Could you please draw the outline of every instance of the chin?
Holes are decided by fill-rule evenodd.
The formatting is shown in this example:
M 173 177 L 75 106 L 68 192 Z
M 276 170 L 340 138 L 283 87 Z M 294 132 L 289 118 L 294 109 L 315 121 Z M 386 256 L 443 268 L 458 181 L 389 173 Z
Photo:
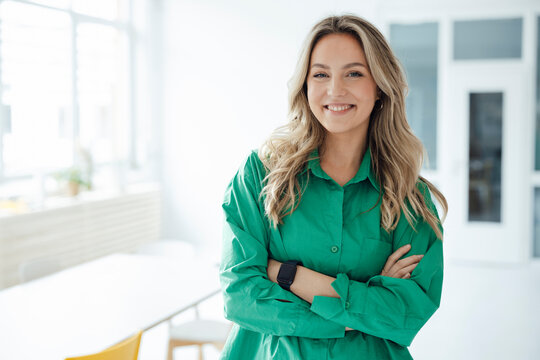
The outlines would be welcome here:
M 327 133 L 338 135 L 339 134 L 343 134 L 351 131 L 352 130 L 347 128 L 333 127 L 324 127 Z
M 327 133 L 337 135 L 351 133 L 356 133 L 363 134 L 365 129 L 366 134 L 369 123 L 353 124 L 355 125 L 349 124 L 339 124 L 326 122 L 320 124 L 323 126 Z

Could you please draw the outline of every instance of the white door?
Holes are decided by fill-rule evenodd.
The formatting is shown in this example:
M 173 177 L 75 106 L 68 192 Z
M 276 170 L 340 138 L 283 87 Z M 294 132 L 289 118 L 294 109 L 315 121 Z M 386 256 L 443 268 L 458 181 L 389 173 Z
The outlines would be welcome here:
M 445 228 L 445 251 L 447 256 L 453 259 L 506 263 L 524 263 L 528 258 L 529 245 L 525 229 L 528 211 L 523 206 L 528 187 L 526 175 L 528 167 L 524 153 L 528 148 L 524 99 L 525 83 L 521 74 L 522 65 L 518 63 L 497 64 L 483 61 L 451 65 L 447 74 L 448 91 L 446 111 L 441 126 L 441 162 L 444 166 L 442 183 L 448 200 L 450 209 Z

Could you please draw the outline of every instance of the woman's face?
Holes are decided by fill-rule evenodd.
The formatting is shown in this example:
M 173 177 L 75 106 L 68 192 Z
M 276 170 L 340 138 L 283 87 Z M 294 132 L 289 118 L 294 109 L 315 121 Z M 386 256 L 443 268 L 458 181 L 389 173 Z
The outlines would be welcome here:
M 307 97 L 312 112 L 324 128 L 331 134 L 348 134 L 353 136 L 366 137 L 370 115 L 377 99 L 377 86 L 367 66 L 364 52 L 355 38 L 347 34 L 331 34 L 324 37 L 318 41 L 312 52 L 307 81 Z

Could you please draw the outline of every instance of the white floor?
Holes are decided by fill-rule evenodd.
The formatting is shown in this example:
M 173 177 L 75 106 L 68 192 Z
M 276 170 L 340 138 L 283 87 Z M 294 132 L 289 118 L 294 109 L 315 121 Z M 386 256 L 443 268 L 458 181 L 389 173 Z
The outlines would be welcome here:
M 415 359 L 472 359 L 476 360 L 489 359 L 540 359 L 540 263 L 536 262 L 526 266 L 515 267 L 507 266 L 482 266 L 446 261 L 445 266 L 445 276 L 441 306 L 413 341 L 410 350 Z
M 411 353 L 416 360 L 472 359 L 476 360 L 489 359 L 513 359 L 525 360 L 540 359 L 540 263 L 519 267 L 507 267 L 483 266 L 447 261 L 445 265 L 445 276 L 441 306 L 438 310 L 416 337 L 410 348 Z M 143 335 L 139 360 L 166 360 L 167 332 L 167 324 L 156 328 Z M 206 317 L 221 318 L 222 303 L 219 296 L 212 299 L 201 307 L 201 314 Z M 197 348 L 179 348 L 175 354 L 175 360 L 197 360 Z M 205 360 L 218 360 L 219 352 L 209 345 L 205 350 Z M 192 317 L 193 313 L 183 315 L 184 319 Z

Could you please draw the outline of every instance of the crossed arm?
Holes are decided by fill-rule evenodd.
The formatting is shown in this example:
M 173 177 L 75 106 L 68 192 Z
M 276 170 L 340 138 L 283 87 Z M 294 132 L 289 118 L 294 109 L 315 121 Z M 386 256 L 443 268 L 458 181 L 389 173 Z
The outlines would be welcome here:
M 293 293 L 307 302 L 312 303 L 314 296 L 322 296 L 339 298 L 339 296 L 332 286 L 332 282 L 336 280 L 336 278 L 317 272 L 303 266 L 298 265 L 294 281 L 290 288 Z M 389 257 L 380 275 L 397 278 L 409 278 L 412 271 L 417 265 L 424 255 L 415 255 L 399 260 L 404 254 L 410 250 L 410 244 L 401 247 Z M 277 283 L 277 277 L 282 263 L 273 259 L 269 259 L 267 270 L 268 277 L 272 282 Z
M 311 304 L 315 296 L 321 296 L 339 298 L 339 296 L 331 285 L 336 279 L 336 278 L 317 272 L 303 266 L 298 265 L 294 281 L 290 287 L 292 293 Z M 410 245 L 405 245 L 400 248 L 389 257 L 381 273 L 381 275 L 397 278 L 409 278 L 410 274 L 424 255 L 415 255 L 399 260 L 404 254 L 410 250 Z M 269 259 L 267 269 L 268 279 L 277 284 L 277 277 L 282 263 L 273 259 Z M 346 331 L 354 330 L 346 326 Z

